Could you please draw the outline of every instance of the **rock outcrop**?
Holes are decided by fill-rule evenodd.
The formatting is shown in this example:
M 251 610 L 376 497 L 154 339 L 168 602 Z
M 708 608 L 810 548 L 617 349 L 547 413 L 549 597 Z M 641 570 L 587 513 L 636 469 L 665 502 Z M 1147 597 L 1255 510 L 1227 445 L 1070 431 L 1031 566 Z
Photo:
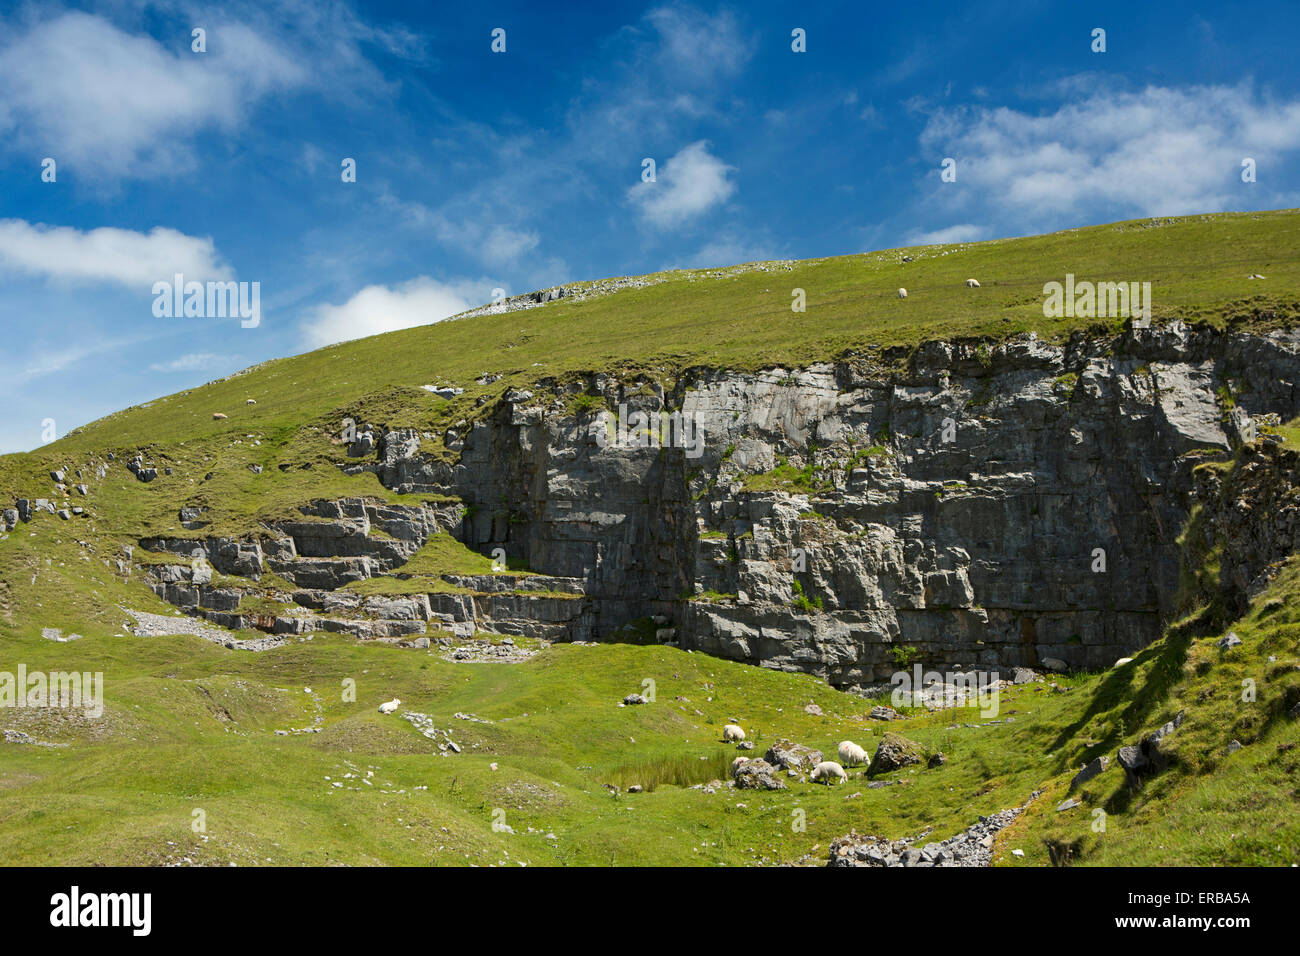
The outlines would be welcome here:
M 429 594 L 430 614 L 508 622 L 502 631 L 573 640 L 625 640 L 630 622 L 656 621 L 645 633 L 690 649 L 773 668 L 814 673 L 841 687 L 876 687 L 910 663 L 966 669 L 1103 668 L 1154 640 L 1173 611 L 1181 574 L 1178 538 L 1198 497 L 1213 492 L 1195 469 L 1251 439 L 1256 416 L 1299 414 L 1300 335 L 1191 332 L 1178 322 L 1102 340 L 1078 335 L 1060 347 L 1027 335 L 996 346 L 931 341 L 908 355 L 880 354 L 802 368 L 748 372 L 692 368 L 670 382 L 593 373 L 578 381 L 507 390 L 497 403 L 443 435 L 449 455 L 424 453 L 421 432 L 368 424 L 349 450 L 348 472 L 370 470 L 392 491 L 463 501 L 465 506 L 396 507 L 361 501 L 325 502 L 261 542 L 205 542 L 206 559 L 221 573 L 257 575 L 264 567 L 314 593 L 393 570 L 436 529 L 448 531 L 479 553 L 501 552 L 540 575 L 531 596 L 517 583 L 480 581 L 465 594 Z M 645 440 L 611 445 L 609 418 L 617 413 L 677 414 L 703 430 L 702 448 L 666 447 Z M 1260 548 L 1249 567 L 1225 569 L 1248 592 L 1269 558 Z M 1289 549 L 1295 510 L 1279 513 L 1271 540 Z M 153 541 L 147 547 L 184 553 L 194 542 Z M 645 427 L 615 433 L 644 438 Z

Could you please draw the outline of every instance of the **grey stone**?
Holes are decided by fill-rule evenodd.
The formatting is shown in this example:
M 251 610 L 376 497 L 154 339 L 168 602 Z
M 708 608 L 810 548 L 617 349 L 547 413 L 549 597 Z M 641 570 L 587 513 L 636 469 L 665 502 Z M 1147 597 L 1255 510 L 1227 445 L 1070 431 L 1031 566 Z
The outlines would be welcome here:
M 786 783 L 776 776 L 778 768 L 762 759 L 752 759 L 740 766 L 735 775 L 735 782 L 738 789 L 746 789 L 782 790 L 787 789 Z
M 780 740 L 770 746 L 765 755 L 765 761 L 774 767 L 800 773 L 807 772 L 823 760 L 823 752 L 788 740 Z
M 1095 758 L 1087 764 L 1075 775 L 1070 784 L 1071 791 L 1096 777 L 1106 770 L 1109 764 L 1109 758 L 1103 755 Z
M 921 745 L 899 734 L 887 733 L 881 740 L 872 759 L 869 772 L 873 774 L 887 773 L 922 761 L 923 755 Z
M 1227 635 L 1215 642 L 1217 648 L 1223 651 L 1239 646 L 1243 643 L 1235 632 L 1229 632 Z

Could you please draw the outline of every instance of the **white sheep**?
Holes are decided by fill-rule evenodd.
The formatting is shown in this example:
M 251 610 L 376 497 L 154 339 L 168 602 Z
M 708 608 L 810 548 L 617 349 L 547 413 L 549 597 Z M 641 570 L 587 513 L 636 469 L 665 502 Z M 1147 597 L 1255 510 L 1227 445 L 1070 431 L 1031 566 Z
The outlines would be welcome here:
M 870 756 L 866 750 L 852 741 L 844 740 L 838 746 L 838 754 L 839 760 L 843 765 L 850 766 L 869 764 Z
M 969 288 L 980 288 L 980 283 L 976 279 L 972 278 L 968 278 L 966 281 L 966 286 Z
M 813 781 L 824 780 L 829 787 L 831 778 L 835 778 L 839 784 L 847 781 L 847 774 L 839 763 L 832 761 L 824 761 L 815 765 L 809 778 Z
M 738 742 L 743 741 L 747 738 L 745 732 L 739 725 L 733 724 L 726 724 L 723 729 L 723 740 L 726 742 Z
M 906 299 L 908 294 L 906 288 L 899 288 L 897 292 L 899 299 Z
M 736 776 L 740 768 L 752 758 L 741 756 L 734 759 L 731 765 L 730 773 L 733 778 Z
M 401 703 L 400 699 L 395 699 L 381 704 L 377 710 L 382 714 L 390 714 L 396 711 Z

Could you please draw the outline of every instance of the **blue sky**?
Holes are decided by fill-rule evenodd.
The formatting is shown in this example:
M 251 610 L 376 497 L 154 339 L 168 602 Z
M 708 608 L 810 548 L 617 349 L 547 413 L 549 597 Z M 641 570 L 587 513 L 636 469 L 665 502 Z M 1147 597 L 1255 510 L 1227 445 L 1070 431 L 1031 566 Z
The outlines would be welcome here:
M 0 3 L 0 314 L 7 373 L 0 381 L 0 451 L 30 450 L 47 438 L 114 410 L 333 341 L 434 321 L 492 298 L 573 280 L 765 259 L 844 254 L 905 244 L 1022 235 L 1136 216 L 1300 206 L 1300 73 L 1295 68 L 1298 3 L 1165 3 L 649 4 L 337 3 L 330 0 L 209 4 L 184 2 Z M 238 319 L 155 317 L 153 285 L 181 271 L 187 280 L 226 279 L 260 283 L 261 324 L 245 329 Z M 943 158 L 957 160 L 957 182 L 940 181 Z M 1241 182 L 1242 158 L 1256 160 L 1257 182 Z M 356 183 L 341 181 L 342 159 L 356 159 Z M 656 160 L 656 182 L 641 182 L 643 158 Z M 192 51 L 192 28 L 206 30 L 206 53 Z M 505 53 L 491 52 L 493 28 L 505 29 Z M 793 29 L 806 31 L 806 53 L 791 51 Z M 1095 27 L 1106 30 L 1106 52 L 1092 52 Z M 55 182 L 41 180 L 44 159 L 55 159 Z

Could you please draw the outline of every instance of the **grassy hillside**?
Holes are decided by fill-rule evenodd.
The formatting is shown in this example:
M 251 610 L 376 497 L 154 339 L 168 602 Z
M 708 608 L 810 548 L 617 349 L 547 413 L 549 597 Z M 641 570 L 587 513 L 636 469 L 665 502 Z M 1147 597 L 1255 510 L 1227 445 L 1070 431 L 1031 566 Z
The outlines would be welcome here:
M 908 347 L 933 338 L 1001 338 L 1031 330 L 1055 339 L 1088 324 L 1084 319 L 1044 319 L 1042 286 L 1072 273 L 1080 279 L 1152 282 L 1155 317 L 1223 323 L 1278 323 L 1300 317 L 1300 210 L 1127 221 L 1023 239 L 930 246 L 732 269 L 680 271 L 644 277 L 648 284 L 578 301 L 564 299 L 525 311 L 479 316 L 372 337 L 265 364 L 242 374 L 109 416 L 47 447 L 64 453 L 256 432 L 273 438 L 319 420 L 334 434 L 340 416 L 351 412 L 394 423 L 451 420 L 471 411 L 479 394 L 500 394 L 507 386 L 578 370 L 649 369 L 670 380 L 675 370 L 700 365 L 752 368 L 814 361 L 868 348 Z M 419 388 L 440 383 L 460 385 L 466 393 L 449 403 Z M 795 287 L 807 293 L 807 312 L 790 311 Z M 488 387 L 473 384 L 483 371 L 506 376 Z M 969 276 L 982 282 L 978 290 L 963 286 Z M 231 415 L 228 421 L 212 421 L 214 410 Z M 907 300 L 896 298 L 899 286 L 909 289 Z M 575 283 L 579 291 L 598 284 Z
M 4 711 L 2 725 L 66 747 L 0 744 L 0 859 L 8 863 L 212 863 L 678 864 L 823 863 L 828 842 L 851 829 L 898 838 L 929 829 L 945 838 L 985 814 L 1020 804 L 1037 788 L 1045 791 L 997 844 L 997 863 L 1290 864 L 1300 859 L 1300 819 L 1294 815 L 1300 723 L 1281 715 L 1300 698 L 1300 569 L 1291 568 L 1234 629 L 1245 643 L 1223 656 L 1189 621 L 1123 668 L 1004 691 L 995 723 L 960 708 L 886 724 L 864 719 L 871 702 L 833 690 L 813 678 L 767 671 L 663 647 L 557 645 L 520 664 L 451 664 L 438 654 L 322 635 L 261 654 L 231 651 L 187 636 L 149 638 L 125 636 L 118 604 L 165 612 L 97 565 L 55 548 L 50 565 L 33 567 L 43 622 L 84 634 L 69 645 L 44 641 L 28 627 L 2 627 L 5 668 L 104 671 L 108 709 L 98 722 L 58 712 Z M 884 774 L 894 784 L 871 790 L 860 777 L 834 790 L 796 781 L 780 794 L 689 788 L 721 777 L 737 750 L 719 741 L 722 723 L 739 718 L 761 750 L 782 736 L 829 751 L 847 737 L 873 749 L 885 730 L 899 731 L 948 757 L 946 765 Z M 1187 718 L 1175 737 L 1177 764 L 1132 793 L 1116 764 L 1081 790 L 1082 808 L 1056 812 L 1077 766 L 1157 727 L 1182 709 Z M 377 703 L 395 696 L 451 734 L 463 753 L 445 757 L 405 719 L 377 714 Z M 655 703 L 618 707 L 648 679 L 655 681 Z M 1257 681 L 1257 702 L 1238 702 L 1244 677 Z M 1096 806 L 1108 813 L 1105 833 L 1090 830 Z M 194 810 L 205 811 L 206 833 L 191 830 Z M 342 699 L 346 679 L 356 681 L 357 702 Z M 1235 755 L 1225 750 L 1234 737 L 1247 746 Z M 276 735 L 316 725 L 321 732 Z M 515 832 L 493 831 L 494 818 Z M 627 793 L 638 782 L 652 792 Z
M 1111 766 L 1076 792 L 1083 806 L 1059 813 L 1055 808 L 1068 797 L 1069 772 L 1051 779 L 1043 796 L 1003 835 L 1002 848 L 1023 847 L 1023 861 L 1007 855 L 1005 861 L 1027 864 L 1080 863 L 1103 865 L 1295 865 L 1300 859 L 1300 723 L 1287 714 L 1300 703 L 1300 564 L 1294 558 L 1270 589 L 1256 599 L 1247 615 L 1227 628 L 1204 634 L 1200 614 L 1172 626 L 1167 636 L 1138 655 L 1133 663 L 1087 681 L 1074 717 L 1051 743 L 1076 767 L 1099 755 L 1110 754 Z M 1170 738 L 1174 765 L 1136 789 L 1126 784 L 1124 771 L 1114 759 L 1116 749 L 1157 729 L 1182 711 L 1185 720 Z M 1222 652 L 1214 643 L 1229 630 L 1241 639 L 1241 645 Z M 1105 812 L 1105 831 L 1095 829 L 1097 808 Z
M 658 274 L 643 286 L 513 313 L 473 317 L 354 342 L 287 359 L 110 416 L 30 454 L 0 457 L 0 497 L 55 497 L 50 468 L 82 469 L 87 515 L 64 522 L 47 515 L 0 537 L 0 669 L 103 671 L 106 682 L 106 717 L 92 721 L 67 712 L 3 708 L 0 725 L 57 746 L 0 743 L 0 863 L 421 863 L 538 864 L 822 862 L 829 841 L 853 828 L 897 839 L 932 827 L 938 839 L 1046 790 L 999 843 L 996 860 L 1031 863 L 1288 863 L 1300 857 L 1300 824 L 1295 816 L 1298 722 L 1278 716 L 1297 699 L 1300 571 L 1291 568 L 1234 628 L 1244 645 L 1221 657 L 1195 614 L 1124 668 L 1007 690 L 996 724 L 961 709 L 884 724 L 863 718 L 871 704 L 810 678 L 747 667 L 663 647 L 554 645 L 521 664 L 450 663 L 439 653 L 321 634 L 261 654 L 228 650 L 193 636 L 131 637 L 124 608 L 172 615 L 139 578 L 117 572 L 126 548 L 145 534 L 179 534 L 178 506 L 206 505 L 207 534 L 236 533 L 312 498 L 365 494 L 401 501 L 370 475 L 342 476 L 341 418 L 441 429 L 477 413 L 476 399 L 547 377 L 594 369 L 638 369 L 667 382 L 687 366 L 792 364 L 941 337 L 1065 336 L 1079 323 L 1041 317 L 1042 283 L 1065 277 L 1153 282 L 1156 316 L 1247 327 L 1292 324 L 1300 313 L 1300 211 L 1120 223 L 1027 239 L 893 251 L 752 268 Z M 830 751 L 845 737 L 871 748 L 887 728 L 947 755 L 948 763 L 830 789 L 795 781 L 782 793 L 691 789 L 720 777 L 737 750 L 720 742 L 721 725 L 739 718 L 761 751 L 781 736 Z M 1183 709 L 1175 766 L 1131 793 L 1115 765 L 1083 789 L 1083 808 L 1055 812 L 1078 765 L 1157 727 Z M 433 588 L 439 571 L 487 572 L 486 560 L 440 535 L 406 568 L 417 588 Z M 377 714 L 377 704 L 394 696 L 450 734 L 463 752 L 448 757 L 404 718 Z M 158 464 L 159 479 L 141 484 L 121 466 L 138 451 Z M 449 402 L 419 387 L 443 382 L 466 388 Z M 653 679 L 655 703 L 617 706 Z M 69 644 L 42 639 L 45 626 L 83 635 Z M 794 287 L 807 291 L 808 312 L 789 311 Z M 1244 677 L 1259 686 L 1256 702 L 1239 702 Z M 1090 828 L 1094 807 L 1108 811 L 1104 834 Z M 110 451 L 117 457 L 101 480 L 93 472 Z M 505 376 L 487 386 L 473 382 L 484 371 Z M 195 810 L 204 811 L 206 833 L 191 828 Z M 356 701 L 344 700 L 344 681 L 355 681 Z

